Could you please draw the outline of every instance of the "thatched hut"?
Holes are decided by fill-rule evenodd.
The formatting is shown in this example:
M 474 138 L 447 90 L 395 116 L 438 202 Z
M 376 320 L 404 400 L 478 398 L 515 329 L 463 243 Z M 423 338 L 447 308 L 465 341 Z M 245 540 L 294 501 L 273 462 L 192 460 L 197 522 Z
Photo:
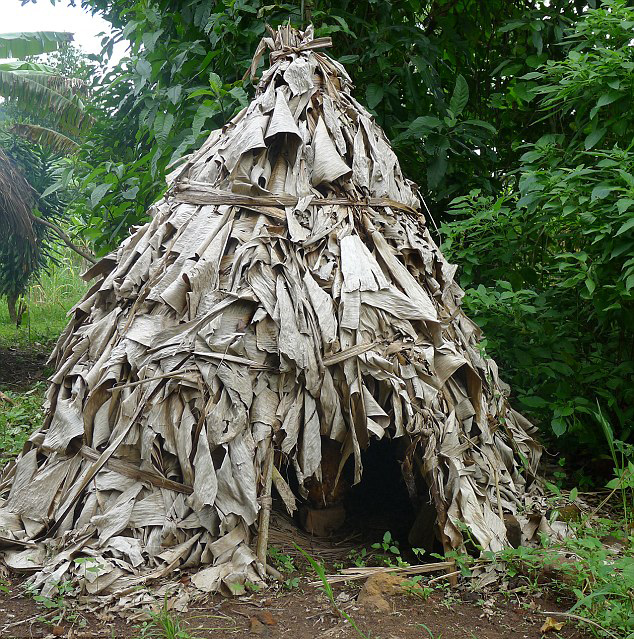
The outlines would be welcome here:
M 518 511 L 541 455 L 529 422 L 511 408 L 494 362 L 480 355 L 480 329 L 460 310 L 461 291 L 454 279 L 456 267 L 448 264 L 429 235 L 416 186 L 405 177 L 384 133 L 352 95 L 352 83 L 344 68 L 320 50 L 330 42 L 284 27 L 261 42 L 251 71 L 268 47 L 271 61 L 249 106 L 216 132 L 171 175 L 168 194 L 151 209 L 151 220 L 85 274 L 97 281 L 71 312 L 71 321 L 56 345 L 46 421 L 31 437 L 5 485 L 0 524 L 4 537 L 37 545 L 6 554 L 7 564 L 37 566 L 34 585 L 45 589 L 72 572 L 89 593 L 120 590 L 177 569 L 204 567 L 192 580 L 202 589 L 215 590 L 264 576 L 252 546 L 259 515 L 268 512 L 270 480 L 290 511 L 302 500 L 333 504 L 344 475 L 352 485 L 363 481 L 363 452 L 381 439 L 403 442 L 399 464 L 412 498 L 431 502 L 429 523 L 446 549 L 461 547 L 465 528 L 483 549 L 497 550 L 508 544 L 504 516 Z M 72 561 L 79 556 L 92 558 L 93 571 Z

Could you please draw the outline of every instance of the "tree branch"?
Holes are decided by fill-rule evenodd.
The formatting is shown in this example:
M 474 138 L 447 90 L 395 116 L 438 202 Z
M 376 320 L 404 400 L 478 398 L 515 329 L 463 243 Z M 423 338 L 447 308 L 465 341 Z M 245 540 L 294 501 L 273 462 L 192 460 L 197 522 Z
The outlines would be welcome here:
M 36 215 L 31 214 L 31 218 L 33 221 L 43 225 L 53 230 L 66 245 L 85 259 L 93 264 L 97 263 L 97 259 L 91 254 L 78 247 L 72 242 L 70 238 L 60 227 L 49 221 L 35 216 Z

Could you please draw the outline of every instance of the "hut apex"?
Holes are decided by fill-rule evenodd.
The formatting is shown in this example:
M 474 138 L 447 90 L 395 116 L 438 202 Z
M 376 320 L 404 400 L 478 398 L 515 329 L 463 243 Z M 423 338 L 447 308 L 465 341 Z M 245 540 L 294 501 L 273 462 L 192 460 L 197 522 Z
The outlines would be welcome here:
M 462 548 L 464 530 L 485 550 L 497 551 L 509 544 L 505 520 L 519 512 L 533 486 L 541 451 L 530 423 L 510 407 L 496 364 L 479 350 L 480 330 L 460 309 L 462 291 L 454 280 L 456 268 L 446 261 L 429 234 L 416 185 L 404 177 L 391 145 L 369 112 L 353 97 L 351 80 L 342 65 L 323 52 L 331 40 L 284 26 L 261 41 L 249 73 L 255 77 L 260 61 L 270 50 L 270 64 L 259 80 L 253 101 L 171 172 L 167 194 L 150 209 L 151 219 L 84 275 L 96 283 L 71 311 L 71 320 L 55 347 L 46 416 L 0 484 L 0 537 L 8 567 L 33 571 L 32 586 L 46 594 L 67 578 L 91 595 L 121 593 L 178 570 L 193 570 L 192 583 L 204 591 L 235 591 L 236 585 L 263 580 L 271 501 L 279 502 L 312 532 L 330 532 L 344 521 L 350 496 L 389 457 L 415 518 L 411 539 L 431 530 L 430 540 L 446 550 Z M 89 558 L 91 571 L 76 559 Z M 390 499 L 383 490 L 374 500 Z

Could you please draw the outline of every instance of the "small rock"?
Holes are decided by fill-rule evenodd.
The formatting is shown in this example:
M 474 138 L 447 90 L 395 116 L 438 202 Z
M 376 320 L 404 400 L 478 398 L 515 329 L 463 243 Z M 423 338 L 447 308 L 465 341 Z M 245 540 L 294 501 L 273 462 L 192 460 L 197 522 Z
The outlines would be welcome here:
M 370 595 L 363 598 L 364 599 L 359 598 L 358 603 L 361 608 L 368 610 L 374 610 L 378 612 L 385 613 L 389 613 L 391 609 L 389 602 L 385 598 L 380 595 Z
M 370 576 L 366 581 L 361 591 L 370 594 L 378 594 L 384 596 L 389 596 L 403 593 L 404 579 L 398 576 L 386 572 L 382 572 Z
M 53 627 L 52 625 L 51 631 L 54 636 L 59 637 L 63 636 L 65 632 L 65 628 L 62 626 L 58 625 L 54 625 Z
M 389 612 L 391 609 L 386 597 L 402 593 L 404 580 L 401 578 L 388 573 L 379 573 L 369 577 L 366 581 L 358 596 L 357 600 L 358 606 L 368 609 L 373 609 L 382 612 Z
M 266 626 L 256 617 L 250 617 L 250 630 L 251 634 L 264 635 L 268 634 L 268 630 Z

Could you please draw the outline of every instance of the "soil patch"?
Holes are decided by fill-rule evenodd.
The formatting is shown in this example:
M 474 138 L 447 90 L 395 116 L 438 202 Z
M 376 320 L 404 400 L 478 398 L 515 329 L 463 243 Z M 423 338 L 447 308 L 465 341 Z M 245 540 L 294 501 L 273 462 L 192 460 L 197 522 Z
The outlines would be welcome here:
M 361 633 L 370 639 L 534 639 L 546 636 L 539 631 L 547 617 L 540 610 L 563 611 L 561 604 L 539 598 L 505 601 L 502 597 L 483 602 L 473 602 L 477 597 L 472 593 L 461 594 L 457 591 L 439 592 L 425 600 L 405 595 L 389 597 L 390 610 L 386 612 L 372 612 L 359 607 L 356 600 L 358 587 L 345 586 L 334 590 L 338 605 L 351 617 Z M 300 587 L 291 591 L 266 591 L 248 596 L 230 599 L 213 595 L 193 605 L 184 614 L 173 613 L 192 639 L 248 639 L 258 637 L 304 639 L 331 637 L 335 639 L 349 639 L 361 637 L 347 621 L 334 614 L 323 593 L 302 579 Z M 57 636 L 70 638 L 131 639 L 141 636 L 141 623 L 129 624 L 117 616 L 109 620 L 93 614 L 79 615 L 73 623 L 65 621 L 58 625 L 37 618 L 48 614 L 50 619 L 57 611 L 48 610 L 20 593 L 19 586 L 13 585 L 10 594 L 0 595 L 1 635 L 3 639 L 19 639 Z M 590 634 L 568 622 L 557 635 L 561 639 L 589 639 Z
M 30 389 L 34 383 L 45 379 L 53 371 L 46 364 L 52 349 L 53 344 L 43 344 L 35 343 L 27 348 L 11 347 L 0 347 L 0 390 L 8 391 L 22 391 Z

